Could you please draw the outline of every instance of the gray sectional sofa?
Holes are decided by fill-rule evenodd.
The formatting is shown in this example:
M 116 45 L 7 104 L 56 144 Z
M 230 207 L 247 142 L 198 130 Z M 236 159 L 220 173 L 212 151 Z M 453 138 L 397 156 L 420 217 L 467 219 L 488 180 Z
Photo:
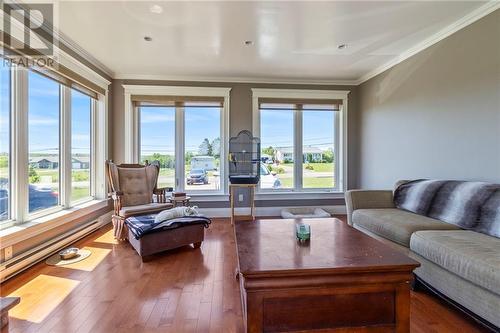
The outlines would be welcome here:
M 399 249 L 421 263 L 421 266 L 414 271 L 417 278 L 469 311 L 496 331 L 500 325 L 500 237 L 500 185 L 481 183 L 438 181 L 405 181 L 397 183 L 395 191 L 365 190 L 351 190 L 346 193 L 346 202 L 348 214 L 348 224 L 381 241 Z

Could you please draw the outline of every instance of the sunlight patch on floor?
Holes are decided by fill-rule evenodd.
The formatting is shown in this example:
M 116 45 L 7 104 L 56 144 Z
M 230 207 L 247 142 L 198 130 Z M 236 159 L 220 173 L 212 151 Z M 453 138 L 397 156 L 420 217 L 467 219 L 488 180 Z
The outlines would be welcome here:
M 19 304 L 9 311 L 11 317 L 32 322 L 39 323 L 43 321 L 55 308 L 63 302 L 63 301 L 80 282 L 80 281 L 41 274 L 7 296 L 19 296 L 21 300 Z
M 105 233 L 99 237 L 94 240 L 93 242 L 105 243 L 108 244 L 119 244 L 119 241 L 115 239 L 113 234 L 113 230 L 109 230 L 109 231 Z
M 72 264 L 61 266 L 63 268 L 75 269 L 79 270 L 88 271 L 93 271 L 104 259 L 111 251 L 110 249 L 106 249 L 95 247 L 91 247 L 87 246 L 82 248 L 91 251 L 91 255 L 87 258 L 81 261 Z

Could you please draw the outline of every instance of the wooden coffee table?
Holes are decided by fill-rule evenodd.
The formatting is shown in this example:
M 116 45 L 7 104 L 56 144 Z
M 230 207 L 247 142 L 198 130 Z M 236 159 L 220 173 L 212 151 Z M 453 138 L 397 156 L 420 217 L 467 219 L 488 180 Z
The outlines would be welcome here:
M 334 218 L 322 219 L 305 219 L 301 221 L 311 225 L 311 240 L 303 245 L 295 239 L 295 224 L 301 220 L 283 219 L 276 220 L 236 221 L 235 226 L 241 296 L 246 332 L 272 332 L 340 329 L 343 333 L 348 328 L 363 332 L 409 332 L 410 300 L 410 283 L 413 277 L 411 272 L 420 264 L 410 258 Z

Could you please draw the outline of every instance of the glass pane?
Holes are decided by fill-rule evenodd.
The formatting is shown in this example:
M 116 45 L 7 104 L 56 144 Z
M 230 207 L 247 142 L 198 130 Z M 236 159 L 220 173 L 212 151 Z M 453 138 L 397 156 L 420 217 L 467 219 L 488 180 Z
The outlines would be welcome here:
M 71 167 L 71 201 L 73 202 L 91 196 L 91 175 L 90 171 L 91 161 L 91 108 L 92 98 L 72 89 L 71 94 Z
M 185 106 L 185 170 L 186 174 L 185 181 L 185 189 L 190 192 L 198 190 L 216 190 L 220 189 L 220 159 L 221 143 L 220 138 L 221 130 L 220 126 L 221 116 L 221 107 L 205 107 Z
M 29 71 L 29 78 L 28 90 L 29 98 L 28 126 L 29 144 L 29 213 L 58 205 L 59 201 L 59 166 L 60 162 L 59 153 L 59 84 L 36 73 Z
M 10 185 L 9 180 L 10 176 L 9 167 L 10 143 L 10 73 L 9 68 L 5 66 L 1 66 L 0 69 L 0 221 L 9 219 L 9 199 Z
M 160 164 L 160 173 L 158 181 L 158 187 L 175 187 L 175 107 L 139 107 L 140 119 L 140 162 L 159 160 Z
M 261 172 L 260 187 L 263 189 L 290 189 L 294 187 L 294 181 L 293 177 L 294 171 L 294 158 L 293 154 L 294 148 L 294 111 L 290 110 L 260 110 L 261 148 Z
M 331 111 L 303 111 L 302 115 L 303 123 L 303 188 L 332 188 L 335 186 L 334 175 L 334 130 L 335 112 Z

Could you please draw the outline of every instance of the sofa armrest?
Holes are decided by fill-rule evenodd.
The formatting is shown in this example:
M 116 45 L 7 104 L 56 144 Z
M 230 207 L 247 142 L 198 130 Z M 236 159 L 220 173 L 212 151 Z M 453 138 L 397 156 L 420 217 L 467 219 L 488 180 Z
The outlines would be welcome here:
M 392 208 L 394 208 L 393 197 L 393 192 L 390 190 L 350 190 L 346 192 L 345 197 L 347 212 L 348 224 L 352 226 L 352 214 L 355 210 L 360 209 Z

